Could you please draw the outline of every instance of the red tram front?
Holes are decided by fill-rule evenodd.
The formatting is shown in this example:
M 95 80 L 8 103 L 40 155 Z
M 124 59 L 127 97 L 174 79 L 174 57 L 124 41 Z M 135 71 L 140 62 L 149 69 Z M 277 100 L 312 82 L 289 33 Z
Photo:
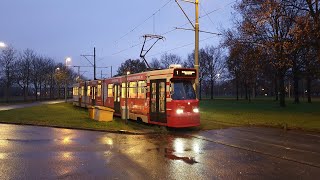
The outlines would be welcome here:
M 168 100 L 166 104 L 167 124 L 168 127 L 188 127 L 199 126 L 200 124 L 199 104 L 199 100 L 196 98 L 196 94 L 194 89 L 194 85 L 196 76 L 196 69 L 174 69 L 172 78 L 170 80 L 169 92 L 170 92 Z

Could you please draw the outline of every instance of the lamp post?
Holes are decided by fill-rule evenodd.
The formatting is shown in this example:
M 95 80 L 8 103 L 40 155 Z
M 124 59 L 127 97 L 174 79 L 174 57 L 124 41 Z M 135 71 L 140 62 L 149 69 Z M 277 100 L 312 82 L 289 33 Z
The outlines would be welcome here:
M 0 48 L 4 48 L 8 46 L 3 42 L 0 41 Z
M 71 62 L 71 57 L 67 57 L 65 60 L 65 92 L 64 90 L 65 98 L 65 102 L 67 102 L 67 70 L 68 62 Z
M 60 77 L 60 69 L 58 66 L 56 69 L 55 67 L 55 71 L 54 69 L 56 76 L 56 77 Z M 60 98 L 60 83 L 58 83 L 58 98 Z M 53 97 L 54 97 L 54 96 L 53 95 Z
M 128 122 L 128 76 L 130 73 L 130 71 L 127 71 L 126 74 L 125 79 L 126 77 L 125 86 L 126 86 L 125 89 L 125 94 L 126 92 L 125 97 L 125 115 L 126 125 Z
M 218 92 L 217 96 L 219 97 L 219 81 L 218 83 L 220 76 L 219 72 L 217 75 L 216 73 L 217 79 L 217 83 L 218 87 L 217 88 Z

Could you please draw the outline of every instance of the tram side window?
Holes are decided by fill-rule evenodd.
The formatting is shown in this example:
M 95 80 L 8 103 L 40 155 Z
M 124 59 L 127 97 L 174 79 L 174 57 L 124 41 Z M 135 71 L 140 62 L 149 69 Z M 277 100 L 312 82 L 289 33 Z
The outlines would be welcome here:
M 108 97 L 113 97 L 113 84 L 108 84 Z
M 83 96 L 84 94 L 84 86 L 82 86 L 81 89 L 80 95 Z
M 101 97 L 101 85 L 98 85 L 97 90 L 97 96 L 100 97 Z
M 146 82 L 144 81 L 139 81 L 138 84 L 138 98 L 146 98 L 146 92 L 145 90 L 146 86 Z
M 91 94 L 91 87 L 89 86 L 87 86 L 87 96 L 91 96 L 90 92 Z
M 127 97 L 125 95 L 125 83 L 122 83 L 121 90 L 121 97 L 123 98 Z
M 73 87 L 73 94 L 74 96 L 78 96 L 78 87 Z
M 129 87 L 129 98 L 137 98 L 137 82 L 130 82 L 129 85 L 130 89 Z
M 165 88 L 166 90 L 166 84 L 165 82 L 161 82 L 159 85 L 160 88 L 159 89 L 160 93 L 159 91 L 159 98 L 160 104 L 159 111 L 161 112 L 165 112 L 165 105 L 166 93 Z
M 126 98 L 125 91 L 126 93 L 125 85 L 126 83 L 122 83 L 121 90 L 121 96 L 122 98 Z M 129 87 L 130 83 L 129 81 L 127 84 L 128 88 L 128 90 L 127 95 L 128 93 L 127 97 L 129 97 L 129 91 L 130 85 Z

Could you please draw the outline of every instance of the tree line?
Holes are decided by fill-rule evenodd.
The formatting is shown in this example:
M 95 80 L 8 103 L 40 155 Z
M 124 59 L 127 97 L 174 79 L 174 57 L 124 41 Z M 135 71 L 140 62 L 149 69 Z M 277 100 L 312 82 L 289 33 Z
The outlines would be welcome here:
M 22 52 L 19 52 L 12 47 L 8 46 L 1 51 L 0 58 L 0 88 L 0 94 L 6 98 L 4 98 L 5 102 L 9 102 L 11 96 L 23 96 L 23 101 L 33 100 L 50 99 L 59 98 L 61 94 L 64 94 L 60 90 L 64 89 L 65 86 L 70 87 L 75 81 L 77 75 L 72 69 L 68 68 L 62 63 L 56 63 L 52 58 L 40 55 L 30 49 L 27 49 Z
M 293 81 L 294 100 L 295 104 L 300 102 L 299 98 L 303 92 L 299 92 L 299 81 L 305 78 L 306 84 L 306 93 L 309 101 L 311 104 L 312 82 L 319 79 L 320 69 L 320 5 L 319 0 L 267 0 L 263 1 L 257 0 L 242 0 L 237 2 L 234 8 L 237 14 L 234 28 L 225 31 L 225 38 L 223 45 L 229 50 L 229 55 L 226 62 L 229 71 L 232 76 L 238 90 L 239 84 L 243 84 L 248 91 L 254 90 L 259 80 L 267 82 L 275 89 L 273 90 L 277 101 L 279 97 L 280 106 L 285 106 L 286 81 Z

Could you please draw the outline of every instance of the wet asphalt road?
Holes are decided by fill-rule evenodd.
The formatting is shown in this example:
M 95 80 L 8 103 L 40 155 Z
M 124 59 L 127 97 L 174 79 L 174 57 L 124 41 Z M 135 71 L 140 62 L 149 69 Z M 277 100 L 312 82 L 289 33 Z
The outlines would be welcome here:
M 42 127 L 10 125 L 0 124 L 0 179 L 317 179 L 320 175 L 320 134 L 293 131 L 285 132 L 279 129 L 257 128 L 236 128 L 212 131 L 194 132 L 182 132 L 163 135 L 129 135 Z

